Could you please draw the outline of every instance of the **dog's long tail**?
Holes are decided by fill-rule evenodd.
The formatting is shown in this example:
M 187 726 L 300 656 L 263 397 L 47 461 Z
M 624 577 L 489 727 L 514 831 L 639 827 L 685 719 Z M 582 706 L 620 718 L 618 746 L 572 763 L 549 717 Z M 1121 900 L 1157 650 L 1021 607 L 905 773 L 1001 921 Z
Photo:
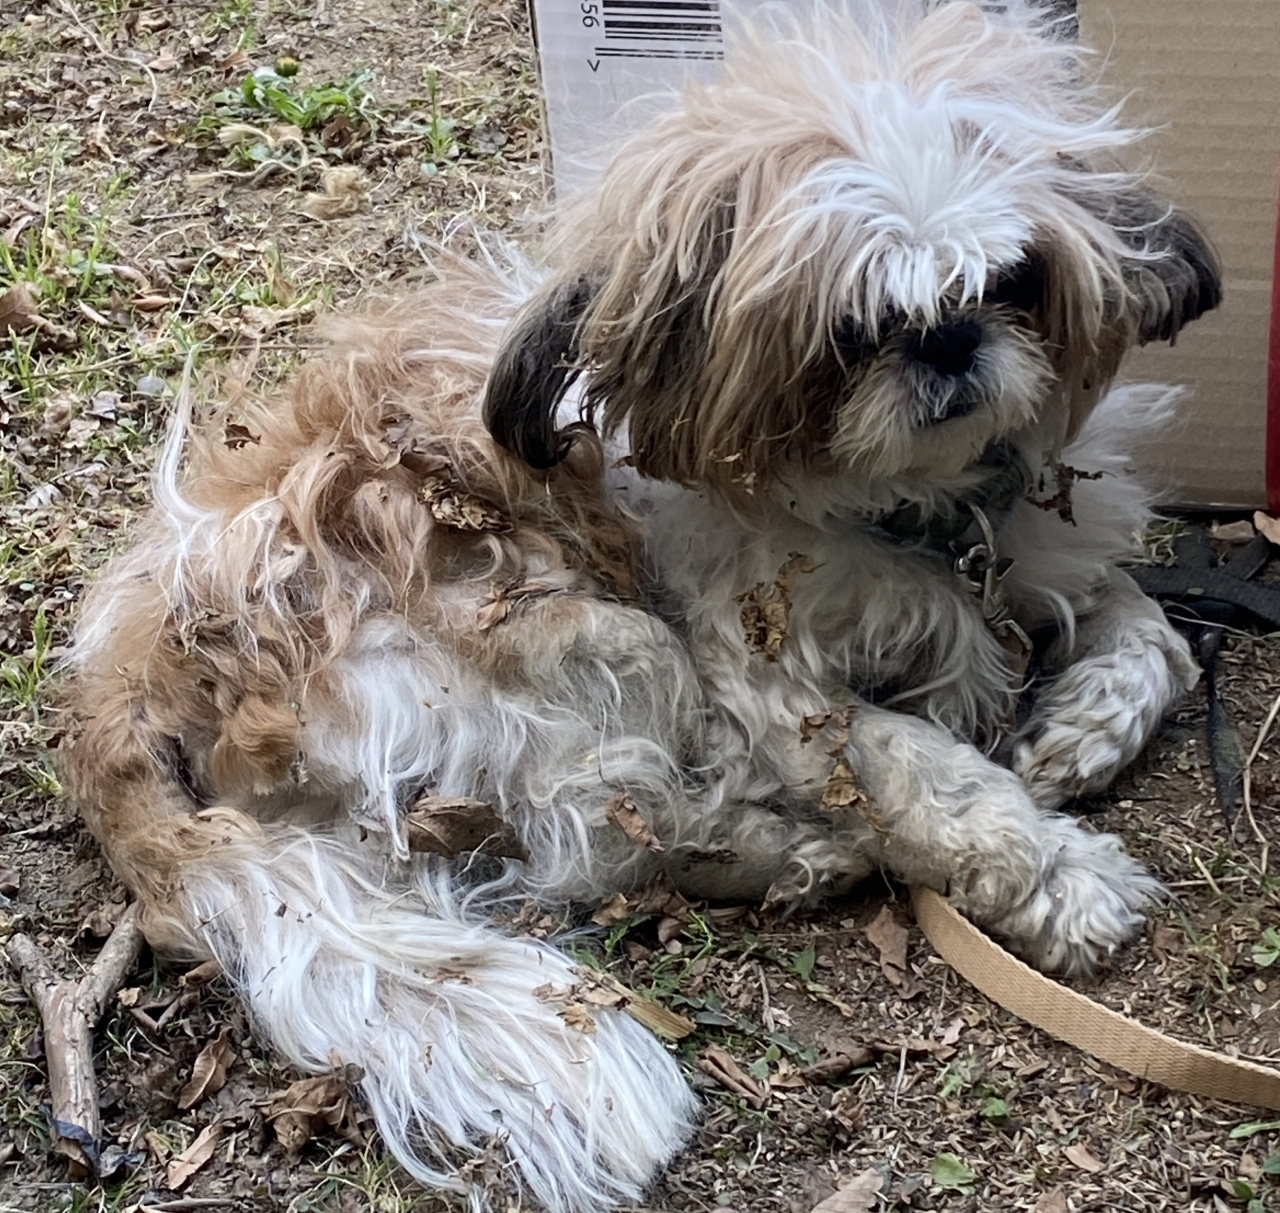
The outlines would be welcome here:
M 592 1005 L 578 994 L 581 979 L 565 956 L 537 941 L 510 937 L 480 919 L 450 875 L 427 864 L 409 870 L 380 854 L 374 840 L 256 822 L 231 808 L 198 809 L 142 742 L 148 726 L 136 716 L 131 722 L 90 718 L 62 762 L 71 790 L 116 868 L 140 895 L 148 937 L 162 950 L 216 958 L 247 1005 L 256 1028 L 288 1062 L 315 1074 L 353 1063 L 364 1071 L 360 1089 L 391 1152 L 414 1176 L 426 1183 L 468 1193 L 474 1209 L 486 1208 L 484 1149 L 497 1142 L 517 1164 L 523 1192 L 554 1213 L 586 1213 L 637 1200 L 658 1167 L 681 1145 L 692 1123 L 693 1098 L 665 1047 L 622 1011 Z

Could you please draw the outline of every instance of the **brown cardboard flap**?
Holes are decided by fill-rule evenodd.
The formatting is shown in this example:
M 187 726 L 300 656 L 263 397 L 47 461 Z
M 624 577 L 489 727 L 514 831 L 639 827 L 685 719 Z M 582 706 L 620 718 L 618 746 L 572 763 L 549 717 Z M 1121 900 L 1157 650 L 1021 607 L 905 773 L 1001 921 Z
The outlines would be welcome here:
M 1186 383 L 1192 392 L 1176 431 L 1151 444 L 1144 465 L 1180 504 L 1262 507 L 1268 502 L 1265 470 L 1267 366 L 1272 283 L 1280 180 L 1280 0 L 1079 0 L 1082 39 L 1106 57 L 1106 79 L 1130 90 L 1129 120 L 1163 123 L 1146 145 L 1174 197 L 1204 223 L 1222 257 L 1226 274 L 1224 306 L 1186 329 L 1175 347 L 1155 346 L 1133 353 L 1125 368 L 1126 379 Z

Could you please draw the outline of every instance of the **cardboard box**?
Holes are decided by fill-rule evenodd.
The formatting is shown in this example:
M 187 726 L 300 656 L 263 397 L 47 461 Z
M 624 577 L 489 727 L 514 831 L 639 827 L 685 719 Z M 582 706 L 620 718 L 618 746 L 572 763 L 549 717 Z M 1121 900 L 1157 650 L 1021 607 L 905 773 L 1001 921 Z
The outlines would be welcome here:
M 1160 125 L 1147 144 L 1157 169 L 1179 202 L 1202 220 L 1221 255 L 1225 272 L 1224 306 L 1184 330 L 1175 347 L 1155 346 L 1131 354 L 1124 373 L 1130 379 L 1186 383 L 1193 391 L 1178 430 L 1153 442 L 1146 461 L 1177 502 L 1201 506 L 1260 507 L 1280 512 L 1280 276 L 1277 272 L 1277 225 L 1280 196 L 1280 0 L 1080 0 L 1081 36 L 1087 43 L 1107 54 L 1108 80 L 1132 91 L 1130 117 Z
M 1280 0 L 1078 0 L 1082 37 L 1106 55 L 1108 82 L 1132 92 L 1129 119 L 1158 127 L 1147 147 L 1174 197 L 1201 218 L 1222 254 L 1226 275 L 1224 307 L 1186 329 L 1175 347 L 1155 346 L 1134 353 L 1125 370 L 1126 378 L 1188 384 L 1193 394 L 1175 431 L 1155 439 L 1143 457 L 1146 469 L 1172 502 L 1191 506 L 1280 509 L 1280 274 L 1276 273 L 1278 201 L 1280 197 Z M 640 128 L 656 108 L 672 105 L 685 79 L 713 80 L 725 53 L 727 33 L 763 0 L 533 0 L 556 188 L 561 194 L 590 183 L 618 139 Z

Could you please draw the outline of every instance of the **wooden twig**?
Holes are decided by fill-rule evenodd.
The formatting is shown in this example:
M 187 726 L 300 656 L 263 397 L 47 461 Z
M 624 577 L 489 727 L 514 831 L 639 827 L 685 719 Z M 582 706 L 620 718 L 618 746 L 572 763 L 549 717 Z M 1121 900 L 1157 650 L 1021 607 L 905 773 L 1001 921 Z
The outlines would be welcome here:
M 93 1062 L 93 1032 L 106 1007 L 136 965 L 143 941 L 136 902 L 123 915 L 92 966 L 79 982 L 59 977 L 45 954 L 31 938 L 22 934 L 12 936 L 6 947 L 8 958 L 41 1016 L 50 1087 L 51 1121 L 54 1150 L 67 1159 L 75 1173 L 97 1174 L 101 1143 L 101 1124 Z

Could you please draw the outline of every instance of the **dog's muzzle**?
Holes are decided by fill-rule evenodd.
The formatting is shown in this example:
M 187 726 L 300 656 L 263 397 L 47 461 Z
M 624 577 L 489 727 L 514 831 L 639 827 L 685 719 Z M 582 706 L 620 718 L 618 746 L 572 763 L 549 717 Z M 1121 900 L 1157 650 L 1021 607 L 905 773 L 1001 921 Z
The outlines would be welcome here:
M 971 374 L 975 366 L 977 352 L 982 343 L 982 329 L 973 320 L 956 320 L 921 332 L 915 337 L 909 352 L 914 361 L 945 380 L 955 381 Z M 948 384 L 954 389 L 947 392 L 945 404 L 929 418 L 928 424 L 936 424 L 968 415 L 978 407 L 980 399 L 977 393 L 954 390 L 960 385 Z

